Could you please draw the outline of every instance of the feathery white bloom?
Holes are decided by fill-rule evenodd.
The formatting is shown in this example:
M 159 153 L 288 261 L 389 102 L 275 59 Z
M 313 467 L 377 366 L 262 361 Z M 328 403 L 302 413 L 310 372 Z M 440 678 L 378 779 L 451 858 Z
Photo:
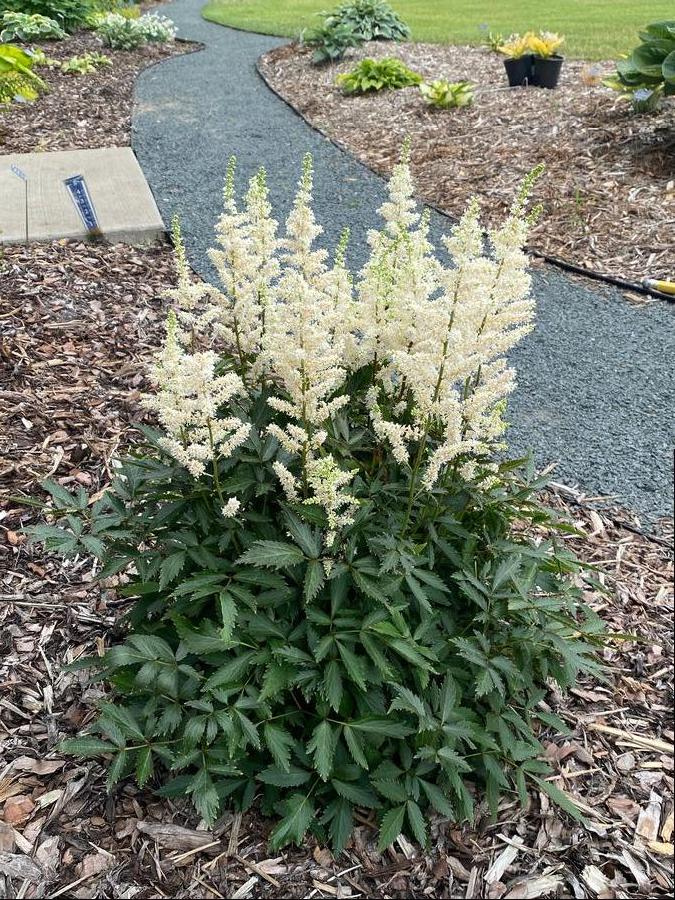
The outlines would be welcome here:
M 322 507 L 326 513 L 328 528 L 325 538 L 326 545 L 330 546 L 334 541 L 339 529 L 354 522 L 354 512 L 358 507 L 358 500 L 351 495 L 344 493 L 341 489 L 351 482 L 358 469 L 343 471 L 335 461 L 332 455 L 328 454 L 324 457 L 311 460 L 307 465 L 307 479 L 313 495 L 304 501 L 307 505 L 315 503 Z
M 233 156 L 229 161 L 224 190 L 224 209 L 216 228 L 216 239 L 221 248 L 209 250 L 209 255 L 219 275 L 223 288 L 216 298 L 218 310 L 214 332 L 226 346 L 234 352 L 243 375 L 260 350 L 266 305 L 272 284 L 279 271 L 278 251 L 280 244 L 277 234 L 278 224 L 271 214 L 265 170 L 261 169 L 250 181 L 245 198 L 243 212 L 238 209 L 234 194 L 235 160 Z
M 177 336 L 178 325 L 175 313 L 171 310 L 167 319 L 167 332 L 164 345 L 149 373 L 158 388 L 158 392 L 145 398 L 145 405 L 155 411 L 168 437 L 160 439 L 160 445 L 190 471 L 195 478 L 205 473 L 207 462 L 219 457 L 229 457 L 249 436 L 251 425 L 234 416 L 222 416 L 222 409 L 236 396 L 246 393 L 241 377 L 232 373 L 220 376 L 214 374 L 219 357 L 211 350 L 189 354 L 180 346 Z
M 311 209 L 312 173 L 311 158 L 306 156 L 297 196 L 287 222 L 286 252 L 282 255 L 282 270 L 266 309 L 263 349 L 264 363 L 281 394 L 268 398 L 269 406 L 290 418 L 285 427 L 273 425 L 268 429 L 290 453 L 302 453 L 304 465 L 325 438 L 324 423 L 348 401 L 348 397 L 337 393 L 345 380 L 346 372 L 343 366 L 344 344 L 344 306 L 349 302 L 350 284 L 344 276 L 344 265 L 340 251 L 332 273 L 325 267 L 325 252 L 313 249 L 312 242 L 319 232 Z
M 272 465 L 273 469 L 279 480 L 288 501 L 293 503 L 299 499 L 298 491 L 299 486 L 295 477 L 281 462 L 277 460 Z
M 235 497 L 230 497 L 221 511 L 223 516 L 228 519 L 236 517 L 241 508 L 241 502 Z

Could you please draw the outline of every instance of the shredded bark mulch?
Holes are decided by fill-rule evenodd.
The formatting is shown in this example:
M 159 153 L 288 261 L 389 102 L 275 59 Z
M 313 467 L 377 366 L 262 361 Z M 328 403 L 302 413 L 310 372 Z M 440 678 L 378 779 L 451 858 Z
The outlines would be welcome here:
M 98 52 L 108 56 L 113 64 L 86 75 L 64 74 L 58 66 L 39 67 L 36 71 L 49 87 L 33 103 L 16 103 L 0 109 L 0 154 L 37 152 L 130 145 L 134 82 L 142 70 L 166 58 L 193 51 L 197 46 L 180 40 L 164 44 L 150 43 L 132 51 L 113 50 L 104 46 L 92 31 L 83 31 L 70 36 L 66 40 L 35 43 L 48 57 L 61 62 L 88 52 Z M 157 8 L 154 3 L 146 3 L 147 12 Z
M 426 853 L 403 838 L 382 856 L 376 851 L 376 833 L 365 814 L 346 853 L 336 860 L 312 839 L 302 848 L 271 854 L 266 843 L 271 825 L 254 811 L 243 816 L 228 814 L 207 831 L 183 801 L 163 800 L 127 782 L 108 798 L 100 764 L 75 761 L 58 753 L 58 740 L 86 729 L 102 691 L 81 672 L 63 672 L 62 664 L 102 650 L 117 638 L 119 617 L 129 603 L 95 582 L 91 559 L 64 562 L 27 545 L 21 530 L 36 514 L 10 498 L 20 492 L 39 493 L 38 481 L 48 475 L 63 484 L 97 490 L 109 477 L 110 459 L 132 440 L 131 423 L 143 418 L 137 402 L 145 386 L 145 365 L 161 338 L 164 309 L 161 291 L 173 278 L 168 246 L 140 250 L 119 246 L 59 242 L 3 250 L 0 297 L 1 346 L 0 557 L 0 897 L 220 897 L 484 897 L 495 898 L 668 896 L 673 886 L 672 563 L 670 522 L 653 534 L 643 534 L 639 522 L 621 509 L 596 508 L 594 501 L 559 485 L 549 496 L 587 535 L 569 542 L 596 567 L 609 592 L 587 595 L 612 631 L 640 637 L 611 641 L 604 652 L 608 681 L 582 684 L 565 700 L 552 690 L 546 702 L 570 725 L 571 736 L 543 734 L 546 755 L 555 768 L 555 783 L 579 803 L 587 822 L 579 826 L 536 792 L 523 812 L 515 800 L 505 799 L 495 824 L 482 809 L 473 829 L 436 819 Z
M 259 70 L 266 82 L 314 126 L 381 174 L 390 174 L 406 135 L 413 141 L 412 165 L 420 196 L 456 218 L 474 193 L 482 200 L 486 221 L 498 221 L 509 206 L 519 179 L 541 161 L 547 169 L 536 189 L 536 198 L 544 203 L 544 213 L 531 238 L 532 249 L 589 270 L 636 282 L 645 277 L 675 278 L 675 252 L 671 238 L 675 224 L 675 99 L 667 99 L 658 115 L 634 115 L 617 94 L 597 82 L 612 71 L 615 64 L 565 60 L 559 89 L 507 88 L 502 58 L 483 49 L 422 44 L 370 43 L 352 52 L 341 62 L 321 67 L 310 64 L 311 52 L 296 44 L 274 49 L 259 59 Z M 446 78 L 451 81 L 468 80 L 476 84 L 473 107 L 443 111 L 428 108 L 416 87 L 359 96 L 344 96 L 334 79 L 364 57 L 396 56 L 427 79 Z

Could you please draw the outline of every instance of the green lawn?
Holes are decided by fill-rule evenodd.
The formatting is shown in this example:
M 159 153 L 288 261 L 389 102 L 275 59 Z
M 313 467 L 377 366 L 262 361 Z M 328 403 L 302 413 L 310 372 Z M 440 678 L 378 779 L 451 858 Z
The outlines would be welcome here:
M 475 44 L 482 42 L 480 26 L 486 24 L 489 30 L 506 34 L 534 29 L 544 29 L 565 34 L 567 39 L 564 51 L 569 56 L 593 59 L 612 58 L 631 49 L 637 42 L 637 31 L 650 21 L 672 18 L 674 13 L 673 0 L 547 0 L 441 0 L 392 0 L 392 5 L 411 27 L 414 40 L 442 43 Z M 254 31 L 291 37 L 297 36 L 302 29 L 314 26 L 319 20 L 315 14 L 338 5 L 339 0 L 210 0 L 204 8 L 204 18 L 223 24 Z

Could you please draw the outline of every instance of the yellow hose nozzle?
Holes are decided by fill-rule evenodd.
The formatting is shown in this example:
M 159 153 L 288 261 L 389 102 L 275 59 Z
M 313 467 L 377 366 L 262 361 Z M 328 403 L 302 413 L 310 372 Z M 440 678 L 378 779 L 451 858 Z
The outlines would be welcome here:
M 642 284 L 646 287 L 666 294 L 675 295 L 675 282 L 671 281 L 644 278 Z

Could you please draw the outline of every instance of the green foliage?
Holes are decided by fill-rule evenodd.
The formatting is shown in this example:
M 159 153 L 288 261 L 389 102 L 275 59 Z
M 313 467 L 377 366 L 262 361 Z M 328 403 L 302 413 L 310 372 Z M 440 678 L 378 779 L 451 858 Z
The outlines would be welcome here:
M 326 16 L 325 25 L 331 27 L 343 26 L 348 28 L 364 42 L 372 40 L 390 40 L 399 41 L 407 39 L 410 35 L 410 29 L 397 14 L 390 5 L 382 0 L 355 0 L 342 5 Z
M 348 25 L 337 24 L 333 25 L 324 24 L 304 36 L 304 43 L 314 48 L 312 60 L 315 64 L 337 61 L 343 57 L 347 49 L 358 46 L 363 42 L 359 35 Z
M 398 58 L 386 57 L 377 60 L 369 58 L 360 61 L 350 72 L 339 75 L 336 80 L 345 93 L 352 94 L 358 94 L 385 89 L 397 89 L 422 83 L 422 77 L 410 69 Z
M 28 42 L 46 40 L 60 40 L 67 37 L 66 32 L 56 20 L 37 14 L 30 15 L 25 13 L 13 12 L 5 12 L 0 22 L 0 41 L 7 42 L 18 40 L 22 42 Z
M 66 32 L 72 32 L 85 26 L 91 11 L 91 5 L 89 0 L 0 0 L 0 12 L 18 12 L 30 15 L 40 15 L 55 20 Z
M 505 41 L 504 35 L 499 32 L 488 31 L 482 42 L 483 46 L 484 46 L 493 52 L 498 53 L 503 45 Z
M 650 23 L 639 36 L 641 42 L 627 58 L 618 62 L 616 74 L 602 82 L 607 86 L 622 93 L 626 98 L 631 100 L 635 112 L 652 112 L 658 109 L 662 96 L 675 95 L 675 20 Z
M 189 795 L 200 815 L 212 822 L 224 802 L 245 810 L 259 796 L 265 813 L 281 817 L 271 837 L 275 847 L 300 841 L 308 828 L 330 838 L 337 852 L 346 844 L 357 808 L 377 811 L 382 848 L 404 831 L 423 844 L 430 809 L 455 820 L 472 819 L 475 781 L 485 786 L 491 803 L 548 772 L 535 731 L 538 719 L 555 724 L 540 707 L 550 678 L 567 687 L 580 671 L 592 670 L 592 644 L 598 625 L 569 579 L 580 564 L 554 540 L 537 544 L 512 524 L 525 521 L 565 531 L 533 497 L 540 484 L 512 463 L 503 465 L 496 484 L 466 483 L 458 474 L 430 500 L 415 500 L 409 527 L 405 523 L 405 485 L 395 466 L 367 475 L 378 443 L 366 420 L 351 427 L 338 415 L 329 442 L 359 466 L 363 505 L 348 535 L 342 562 L 325 571 L 316 509 L 287 504 L 271 465 L 278 450 L 274 438 L 254 439 L 242 448 L 236 466 L 223 461 L 220 477 L 225 490 L 237 488 L 247 511 L 236 520 L 223 520 L 209 483 L 196 481 L 160 451 L 151 431 L 146 449 L 124 463 L 104 496 L 93 503 L 81 487 L 75 495 L 49 481 L 55 524 L 34 527 L 32 535 L 63 555 L 92 554 L 103 561 L 102 577 L 127 572 L 119 593 L 136 601 L 128 617 L 129 637 L 93 663 L 116 690 L 113 702 L 103 703 L 92 733 L 64 744 L 65 751 L 110 757 L 109 784 L 134 773 L 141 784 L 163 771 L 172 775 L 159 792 L 167 796 Z M 272 416 L 261 395 L 247 410 L 262 432 Z
M 33 56 L 14 44 L 0 44 L 0 105 L 6 105 L 17 99 L 31 101 L 37 98 L 39 91 L 45 87 L 44 82 L 32 70 L 35 63 Z
M 355 2 L 344 4 L 328 14 L 322 13 L 325 18 L 321 26 L 313 30 L 303 38 L 307 45 L 315 48 L 312 59 L 317 64 L 342 59 L 346 50 L 371 40 L 402 40 L 409 37 L 409 29 L 389 5 L 381 0 L 355 0 Z
M 426 102 L 434 108 L 443 109 L 466 107 L 472 105 L 474 98 L 472 86 L 468 81 L 461 81 L 453 84 L 445 79 L 440 79 L 428 83 L 424 82 L 420 85 L 420 91 Z
M 67 74 L 83 75 L 95 73 L 99 68 L 111 66 L 112 62 L 109 57 L 103 54 L 94 52 L 88 52 L 80 56 L 75 56 L 68 60 L 63 62 L 60 67 L 63 72 Z
M 147 14 L 137 18 L 130 18 L 118 13 L 111 13 L 96 19 L 95 26 L 96 32 L 104 44 L 112 49 L 121 50 L 132 50 L 151 42 L 164 43 L 172 41 L 176 35 L 176 30 L 171 20 L 165 17 L 154 14 Z

